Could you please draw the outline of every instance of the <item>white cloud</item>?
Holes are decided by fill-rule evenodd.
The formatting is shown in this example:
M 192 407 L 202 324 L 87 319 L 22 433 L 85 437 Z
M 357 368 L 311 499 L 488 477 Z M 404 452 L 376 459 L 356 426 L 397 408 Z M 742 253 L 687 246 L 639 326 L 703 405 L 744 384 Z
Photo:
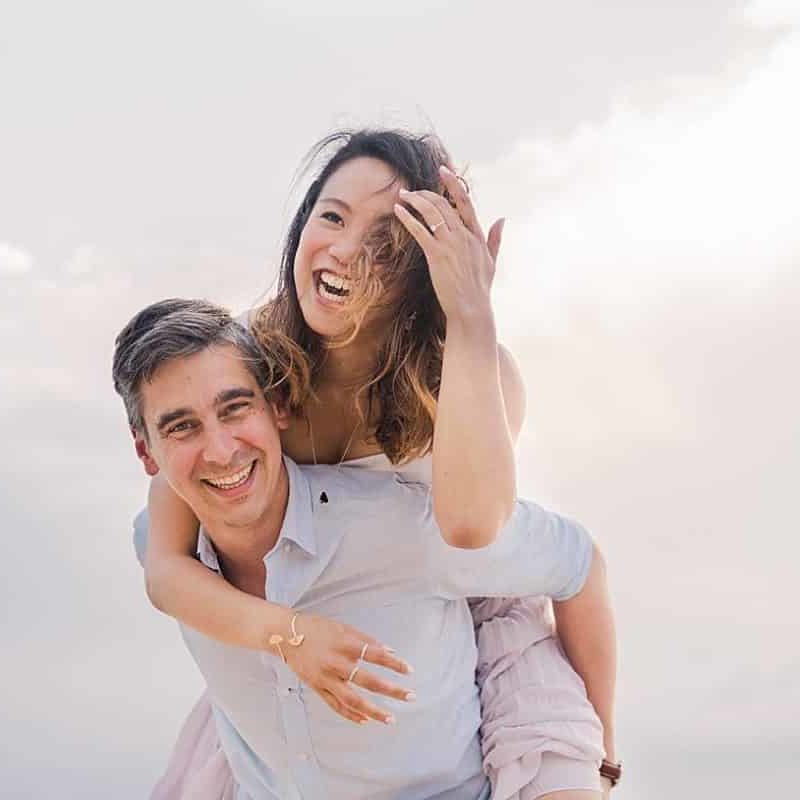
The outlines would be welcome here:
M 484 221 L 506 214 L 509 218 L 494 295 L 498 327 L 520 361 L 529 395 L 528 423 L 519 447 L 520 484 L 523 491 L 582 519 L 601 541 L 608 557 L 621 625 L 620 742 L 652 741 L 667 732 L 695 752 L 706 746 L 729 752 L 752 742 L 752 731 L 768 728 L 777 743 L 791 742 L 791 698 L 762 668 L 766 662 L 787 675 L 800 658 L 798 642 L 784 633 L 793 625 L 790 568 L 799 551 L 784 521 L 793 518 L 792 476 L 798 471 L 796 409 L 800 387 L 791 365 L 790 343 L 798 340 L 796 267 L 800 258 L 796 189 L 800 182 L 800 115 L 793 100 L 800 77 L 800 33 L 787 27 L 758 60 L 706 80 L 680 82 L 654 106 L 621 96 L 604 121 L 585 124 L 566 138 L 527 138 L 498 160 L 472 167 Z M 763 4 L 751 7 L 763 26 L 790 23 L 789 11 Z M 690 708 L 701 721 L 687 732 Z M 636 796 L 655 796 L 655 782 Z
M 94 272 L 99 265 L 100 257 L 97 247 L 91 244 L 82 244 L 76 248 L 64 264 L 63 269 L 66 274 L 75 277 L 80 277 L 88 275 Z
M 622 97 L 603 123 L 583 125 L 565 140 L 539 138 L 520 141 L 512 151 L 493 163 L 476 165 L 474 172 L 483 209 L 510 216 L 497 285 L 497 305 L 516 331 L 530 326 L 532 319 L 557 324 L 569 299 L 586 298 L 618 322 L 645 314 L 686 285 L 711 285 L 742 296 L 786 266 L 800 253 L 795 195 L 800 173 L 795 144 L 800 140 L 800 112 L 792 99 L 800 82 L 800 34 L 785 35 L 758 65 L 730 86 L 698 83 L 695 94 L 677 94 L 656 108 L 642 108 Z
M 0 242 L 0 274 L 23 274 L 31 271 L 34 265 L 34 258 L 30 253 L 23 249 L 7 243 Z
M 762 26 L 781 25 L 788 25 L 795 26 L 800 25 L 800 5 L 794 0 L 756 0 L 747 5 L 741 12 L 742 17 L 747 21 L 753 24 Z

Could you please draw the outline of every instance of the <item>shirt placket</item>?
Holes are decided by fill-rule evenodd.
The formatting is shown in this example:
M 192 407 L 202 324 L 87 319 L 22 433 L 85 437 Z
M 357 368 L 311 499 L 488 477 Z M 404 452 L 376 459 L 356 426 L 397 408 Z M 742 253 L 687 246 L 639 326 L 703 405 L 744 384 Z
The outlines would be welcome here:
M 276 672 L 276 691 L 282 717 L 287 746 L 287 797 L 314 800 L 325 797 L 320 768 L 314 754 L 303 695 L 303 687 L 294 672 L 284 663 L 265 653 L 262 657 L 264 664 Z M 289 574 L 293 543 L 285 539 L 275 551 L 267 556 L 265 596 L 270 601 L 289 606 L 288 587 L 282 576 Z M 282 647 L 291 647 L 284 642 Z

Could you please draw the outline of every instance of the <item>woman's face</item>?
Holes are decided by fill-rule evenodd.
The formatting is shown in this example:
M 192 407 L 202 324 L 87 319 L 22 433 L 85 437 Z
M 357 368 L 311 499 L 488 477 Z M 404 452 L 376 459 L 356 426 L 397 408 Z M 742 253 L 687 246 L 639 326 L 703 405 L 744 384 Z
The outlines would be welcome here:
M 351 266 L 369 229 L 379 217 L 394 216 L 393 207 L 398 200 L 398 191 L 406 186 L 388 165 L 376 158 L 358 157 L 345 162 L 326 181 L 303 229 L 294 261 L 294 278 L 301 311 L 308 326 L 322 337 L 333 337 L 346 333 L 353 322 L 343 310 L 346 305 L 350 285 L 349 274 Z

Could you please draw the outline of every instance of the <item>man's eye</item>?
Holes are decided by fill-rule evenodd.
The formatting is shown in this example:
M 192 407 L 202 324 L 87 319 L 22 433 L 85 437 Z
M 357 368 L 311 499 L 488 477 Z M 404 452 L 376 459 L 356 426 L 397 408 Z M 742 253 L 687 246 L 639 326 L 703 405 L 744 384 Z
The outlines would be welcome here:
M 194 429 L 194 423 L 188 421 L 184 421 L 176 424 L 170 427 L 167 432 L 168 435 L 186 433 Z
M 238 412 L 246 409 L 250 407 L 250 403 L 246 402 L 240 402 L 226 406 L 222 413 L 223 416 L 229 416 Z
M 342 217 L 338 213 L 331 211 L 326 211 L 321 214 L 321 218 L 325 219 L 337 225 L 341 225 L 344 221 Z

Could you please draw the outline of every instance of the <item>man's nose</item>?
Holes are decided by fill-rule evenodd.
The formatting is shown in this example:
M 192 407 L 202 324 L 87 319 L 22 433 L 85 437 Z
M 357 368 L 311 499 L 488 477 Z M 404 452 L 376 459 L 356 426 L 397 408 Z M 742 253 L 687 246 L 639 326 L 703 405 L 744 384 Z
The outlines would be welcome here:
M 237 449 L 237 441 L 230 431 L 225 425 L 217 424 L 211 428 L 207 429 L 203 456 L 207 463 L 222 467 L 226 467 L 231 463 L 233 456 Z

